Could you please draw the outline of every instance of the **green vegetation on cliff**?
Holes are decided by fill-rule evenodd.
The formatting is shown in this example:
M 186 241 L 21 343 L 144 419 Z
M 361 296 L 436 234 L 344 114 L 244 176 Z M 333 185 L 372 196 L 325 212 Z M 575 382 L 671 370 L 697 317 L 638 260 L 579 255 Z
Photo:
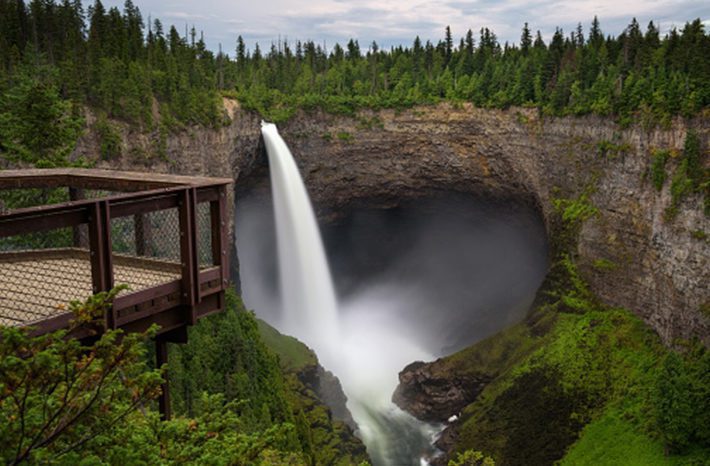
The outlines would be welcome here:
M 671 204 L 665 211 L 666 218 L 672 220 L 675 216 L 682 200 L 693 193 L 701 193 L 704 197 L 704 212 L 710 216 L 710 170 L 703 162 L 703 157 L 708 157 L 702 152 L 700 139 L 695 131 L 689 130 L 685 139 L 683 150 L 680 156 L 677 167 L 671 179 L 670 191 L 671 195 Z M 654 184 L 662 187 L 665 177 L 657 182 L 654 174 Z
M 244 310 L 235 294 L 229 292 L 227 311 L 204 320 L 190 331 L 191 342 L 183 347 L 173 346 L 169 368 L 149 369 L 146 343 L 154 333 L 123 335 L 121 331 L 106 331 L 96 341 L 88 343 L 66 338 L 66 331 L 31 338 L 28 329 L 0 326 L 0 414 L 5 421 L 0 426 L 0 459 L 7 464 L 149 464 L 320 465 L 355 465 L 366 459 L 362 445 L 342 426 L 335 426 L 327 409 L 314 397 L 304 396 L 305 388 L 279 369 L 277 357 L 262 343 L 254 315 Z M 159 394 L 163 372 L 170 370 L 173 396 L 178 413 L 174 420 L 161 422 L 152 400 Z M 78 324 L 102 315 L 115 293 L 102 293 L 81 304 L 73 304 Z
M 682 352 L 667 350 L 650 328 L 628 311 L 601 305 L 587 289 L 569 256 L 563 255 L 550 274 L 544 288 L 548 293 L 528 320 L 446 359 L 450 371 L 488 374 L 495 377 L 474 402 L 465 408 L 456 426 L 455 452 L 478 450 L 490 455 L 501 465 L 549 464 L 561 459 L 561 464 L 700 464 L 710 453 L 710 436 L 708 432 L 710 405 L 710 353 L 700 344 L 688 342 Z
M 294 427 L 287 423 L 274 423 L 268 427 L 258 426 L 238 414 L 240 402 L 226 402 L 221 395 L 202 397 L 200 415 L 193 418 L 179 418 L 162 423 L 150 400 L 159 394 L 162 370 L 147 368 L 145 341 L 154 333 L 122 335 L 122 331 L 106 331 L 94 342 L 85 343 L 66 337 L 66 330 L 38 337 L 31 337 L 27 328 L 0 327 L 0 413 L 5 421 L 1 425 L 0 458 L 7 464 L 186 464 L 246 464 L 256 461 L 266 464 L 307 464 L 297 441 Z M 86 303 L 73 305 L 78 325 L 103 315 L 115 293 L 92 296 Z
M 552 115 L 593 114 L 616 117 L 623 125 L 637 120 L 645 125 L 668 123 L 673 115 L 694 116 L 710 105 L 710 38 L 700 18 L 661 36 L 658 26 L 651 22 L 644 31 L 635 19 L 616 37 L 604 33 L 595 17 L 587 32 L 581 25 L 569 35 L 558 28 L 548 43 L 524 24 L 519 44 L 500 44 L 494 32 L 484 26 L 476 38 L 471 30 L 457 44 L 447 27 L 444 38 L 434 43 L 414 38 L 411 45 L 382 50 L 374 41 L 365 48 L 354 39 L 327 50 L 313 41 L 272 44 L 269 50 L 247 50 L 241 37 L 235 37 L 235 55 L 211 52 L 194 29 L 182 36 L 174 26 L 165 27 L 157 18 L 147 25 L 138 7 L 128 0 L 122 11 L 114 7 L 108 9 L 98 0 L 85 10 L 81 2 L 0 0 L 0 122 L 0 154 L 29 161 L 36 157 L 60 160 L 70 148 L 85 105 L 98 109 L 103 115 L 135 124 L 147 132 L 189 124 L 220 126 L 225 120 L 220 97 L 237 97 L 243 105 L 276 122 L 289 117 L 298 109 L 322 108 L 330 112 L 349 113 L 358 108 L 402 107 L 446 101 L 471 102 L 480 107 L 532 106 Z M 46 137 L 33 137 L 41 131 Z
M 183 345 L 171 345 L 169 365 L 173 406 L 178 413 L 190 416 L 202 416 L 204 407 L 203 398 L 217 395 L 229 403 L 234 403 L 234 410 L 246 429 L 257 432 L 283 424 L 293 427 L 288 438 L 289 444 L 310 465 L 346 465 L 357 464 L 367 460 L 364 447 L 344 423 L 332 419 L 330 411 L 307 384 L 299 377 L 304 369 L 317 369 L 317 358 L 307 347 L 292 337 L 282 335 L 246 310 L 235 293 L 229 292 L 226 311 L 201 320 L 195 327 L 190 328 L 188 343 Z

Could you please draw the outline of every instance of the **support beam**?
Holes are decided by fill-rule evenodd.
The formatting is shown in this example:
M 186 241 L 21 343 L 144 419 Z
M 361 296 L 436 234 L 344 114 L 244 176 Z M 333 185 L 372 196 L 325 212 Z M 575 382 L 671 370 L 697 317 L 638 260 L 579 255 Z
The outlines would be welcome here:
M 139 213 L 134 215 L 134 237 L 136 249 L 136 254 L 139 256 L 152 256 L 152 228 L 148 214 Z
M 96 201 L 92 206 L 91 212 L 89 216 L 89 238 L 91 267 L 92 275 L 93 293 L 97 293 L 112 290 L 114 283 L 112 256 L 111 224 L 108 201 Z M 106 327 L 110 329 L 116 328 L 115 323 L 115 313 L 112 307 L 106 315 Z
M 161 386 L 161 394 L 158 399 L 160 416 L 162 420 L 169 420 L 171 417 L 171 412 L 169 390 L 169 375 L 166 370 L 164 377 L 165 382 Z M 168 363 L 168 352 L 167 339 L 158 336 L 155 341 L 156 347 L 156 362 L 158 367 L 162 367 L 163 365 Z
M 220 277 L 221 287 L 227 289 L 229 278 L 229 266 L 228 243 L 226 202 L 227 204 L 226 186 L 222 186 L 219 190 L 220 194 L 218 200 L 210 202 L 212 261 L 213 265 L 218 265 L 220 268 Z M 221 307 L 224 307 L 224 303 L 221 303 Z
M 199 263 L 197 247 L 196 203 L 197 199 L 196 189 L 188 187 L 182 191 L 179 203 L 180 247 L 182 274 L 182 301 L 188 312 L 186 317 L 189 325 L 194 325 L 197 319 L 196 306 L 201 301 L 200 286 L 198 282 L 199 270 Z

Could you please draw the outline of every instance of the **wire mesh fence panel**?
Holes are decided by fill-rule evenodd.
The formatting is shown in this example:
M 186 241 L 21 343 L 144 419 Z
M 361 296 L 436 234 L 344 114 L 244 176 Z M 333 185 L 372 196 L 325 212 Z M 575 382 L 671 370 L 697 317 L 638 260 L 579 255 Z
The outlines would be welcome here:
M 78 190 L 80 199 L 96 199 L 114 196 L 115 195 L 121 194 L 121 192 L 105 190 L 95 189 L 82 189 Z
M 24 208 L 55 204 L 67 202 L 70 200 L 69 191 L 67 188 L 25 188 L 21 189 L 6 189 L 0 190 L 0 214 L 6 213 L 12 210 Z
M 178 208 L 157 211 L 146 214 L 147 219 L 144 223 L 147 227 L 143 234 L 147 238 L 146 243 L 149 247 L 145 255 L 176 263 L 180 263 L 181 257 L 180 244 L 181 234 Z
M 158 211 L 111 219 L 111 240 L 112 244 L 114 283 L 128 285 L 128 293 L 151 287 L 181 278 L 180 257 L 180 228 L 177 208 Z
M 209 268 L 213 265 L 212 246 L 212 229 L 210 204 L 207 202 L 197 204 L 196 214 L 198 261 L 201 269 Z
M 207 269 L 223 259 L 222 251 L 215 251 L 214 241 L 223 242 L 223 198 L 215 196 L 225 181 L 203 185 L 204 180 L 180 177 L 170 183 L 185 183 L 185 187 L 151 188 L 166 182 L 163 178 L 151 181 L 149 175 L 139 174 L 128 177 L 124 174 L 103 183 L 104 173 L 86 170 L 80 173 L 31 175 L 0 175 L 0 300 L 0 325 L 35 325 L 43 331 L 64 323 L 67 316 L 52 320 L 70 310 L 71 301 L 83 301 L 93 293 L 118 285 L 129 286 L 114 302 L 114 309 L 104 317 L 108 326 L 143 325 L 143 320 L 157 314 L 176 311 L 175 319 L 187 319 L 183 308 L 201 301 L 203 310 L 221 303 L 213 295 L 221 292 L 223 284 L 222 270 L 196 274 L 197 269 Z M 194 202 L 192 192 L 205 201 L 197 204 L 194 219 L 190 212 L 191 206 L 183 201 Z M 194 307 L 192 313 L 188 323 L 197 318 Z M 51 187 L 37 188 L 42 182 Z M 201 187 L 188 188 L 193 183 Z
M 0 252 L 17 251 L 28 251 L 45 249 L 68 248 L 74 246 L 74 228 L 68 227 L 58 229 L 33 232 L 22 235 L 0 238 Z
M 92 294 L 92 280 L 90 256 L 89 250 L 72 246 L 73 231 L 72 227 L 59 229 L 0 239 L 0 325 L 25 325 L 67 312 L 70 302 L 74 300 L 83 300 Z

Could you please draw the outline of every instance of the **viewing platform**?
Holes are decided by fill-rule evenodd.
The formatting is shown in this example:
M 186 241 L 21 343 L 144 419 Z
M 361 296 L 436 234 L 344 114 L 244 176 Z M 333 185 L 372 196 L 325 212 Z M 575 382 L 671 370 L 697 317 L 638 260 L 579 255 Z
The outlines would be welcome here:
M 129 286 L 117 296 L 109 313 L 104 317 L 106 328 L 122 328 L 128 331 L 143 331 L 154 323 L 160 326 L 159 335 L 182 330 L 203 316 L 224 309 L 224 290 L 229 285 L 229 271 L 226 203 L 227 189 L 233 180 L 86 169 L 34 169 L 0 171 L 0 326 L 33 326 L 38 334 L 67 327 L 72 317 L 68 303 L 73 300 L 83 301 L 89 296 L 121 284 Z

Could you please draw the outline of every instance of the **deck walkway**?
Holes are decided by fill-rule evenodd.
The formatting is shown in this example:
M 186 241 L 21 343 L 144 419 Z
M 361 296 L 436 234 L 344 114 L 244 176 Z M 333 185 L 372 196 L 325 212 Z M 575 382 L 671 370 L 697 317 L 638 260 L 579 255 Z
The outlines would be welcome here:
M 34 335 L 65 329 L 75 338 L 92 338 L 105 329 L 120 329 L 126 332 L 142 332 L 157 326 L 155 338 L 157 367 L 167 363 L 167 343 L 185 343 L 188 336 L 187 328 L 204 316 L 225 309 L 225 290 L 229 287 L 228 188 L 233 180 L 86 169 L 0 170 L 0 326 L 30 326 Z M 129 285 L 114 300 L 103 316 L 87 325 L 73 325 L 74 315 L 69 308 L 72 300 L 84 301 L 93 294 L 108 291 L 121 284 Z M 169 390 L 165 381 L 159 400 L 159 407 L 163 418 L 170 418 Z
M 104 320 L 105 328 L 122 328 L 128 331 L 141 331 L 153 324 L 160 325 L 159 335 L 195 324 L 199 317 L 223 309 L 224 291 L 229 283 L 227 188 L 233 181 L 226 179 L 86 169 L 32 169 L 28 170 L 0 170 L 0 268 L 0 326 L 33 326 L 38 334 L 68 327 L 73 316 L 69 310 L 71 300 L 83 301 L 93 294 L 124 284 L 130 288 L 118 294 Z
M 31 251 L 7 253 L 0 253 L 0 315 L 0 325 L 12 326 L 21 325 L 29 325 L 67 312 L 69 303 L 74 300 L 83 301 L 92 294 L 92 282 L 90 254 L 88 250 L 69 248 L 40 251 Z M 180 264 L 165 261 L 114 254 L 113 259 L 114 280 L 117 285 L 124 284 L 129 288 L 123 294 L 141 290 L 180 279 Z

